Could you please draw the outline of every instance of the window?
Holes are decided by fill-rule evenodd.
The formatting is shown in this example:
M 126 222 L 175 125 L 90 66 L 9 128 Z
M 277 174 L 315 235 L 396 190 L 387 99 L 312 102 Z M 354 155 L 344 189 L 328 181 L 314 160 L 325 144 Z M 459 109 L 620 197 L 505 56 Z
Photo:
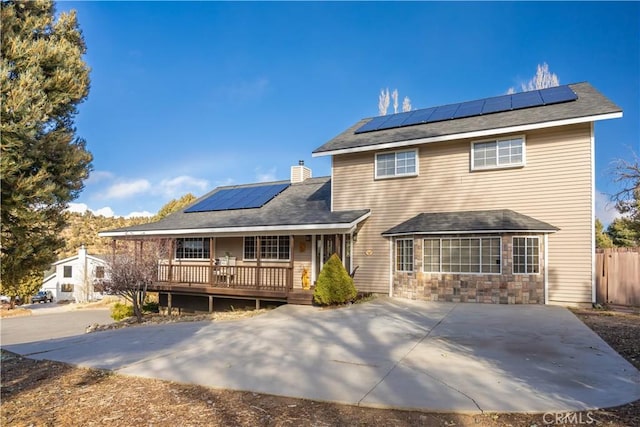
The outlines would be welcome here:
M 290 260 L 290 236 L 260 236 L 260 254 L 261 260 Z M 256 248 L 256 236 L 244 237 L 244 248 L 243 255 L 245 260 L 253 260 L 257 259 Z
M 423 266 L 425 272 L 470 273 L 476 273 L 491 274 L 500 273 L 501 263 L 501 237 L 485 237 L 483 238 L 445 238 L 437 239 L 431 238 L 423 240 Z
M 74 285 L 72 284 L 61 284 L 61 292 L 69 292 L 67 293 L 73 292 L 74 288 Z
M 540 269 L 539 264 L 539 237 L 513 237 L 513 270 L 514 274 L 538 274 Z
M 387 153 L 376 154 L 375 167 L 375 178 L 383 178 L 403 176 L 412 176 L 417 175 L 417 150 L 410 150 L 406 151 L 402 151 Z
M 413 239 L 397 239 L 396 242 L 396 270 L 403 272 L 413 272 Z
M 95 271 L 95 278 L 98 279 L 103 279 L 105 275 L 105 270 L 103 266 L 96 266 Z
M 209 238 L 178 238 L 176 241 L 176 258 L 181 259 L 210 259 L 210 251 Z
M 472 143 L 472 170 L 520 166 L 524 166 L 524 152 L 525 144 L 523 136 L 509 139 L 501 139 L 493 141 L 479 142 Z
M 66 278 L 71 278 L 72 276 L 72 266 L 64 266 L 63 269 L 63 277 Z

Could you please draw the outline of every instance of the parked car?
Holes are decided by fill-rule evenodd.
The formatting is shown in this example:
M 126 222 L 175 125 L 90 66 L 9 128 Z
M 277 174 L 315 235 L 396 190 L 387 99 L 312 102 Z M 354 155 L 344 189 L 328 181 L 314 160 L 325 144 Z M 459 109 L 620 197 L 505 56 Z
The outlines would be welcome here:
M 54 301 L 53 300 L 53 296 L 51 291 L 39 291 L 38 293 L 31 298 L 31 303 L 50 302 Z

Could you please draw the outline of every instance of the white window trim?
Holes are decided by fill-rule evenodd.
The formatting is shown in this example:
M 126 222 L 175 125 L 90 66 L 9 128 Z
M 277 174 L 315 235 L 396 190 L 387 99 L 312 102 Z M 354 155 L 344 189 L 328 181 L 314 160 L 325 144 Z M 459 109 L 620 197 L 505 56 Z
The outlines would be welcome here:
M 260 261 L 271 262 L 275 263 L 279 262 L 284 263 L 290 262 L 291 258 L 292 248 L 290 243 L 289 246 L 289 254 L 287 259 L 260 258 Z M 257 258 L 245 258 L 245 248 L 246 238 L 251 237 L 255 239 L 258 237 L 261 239 L 265 237 L 273 237 L 275 236 L 243 236 L 243 250 L 242 252 L 243 256 L 242 261 L 257 261 Z M 289 238 L 289 235 L 275 235 L 279 238 L 284 237 Z M 256 252 L 257 250 L 257 240 L 256 242 Z
M 541 239 L 540 236 L 534 235 L 513 235 L 512 238 L 511 262 L 512 266 L 512 274 L 522 276 L 529 276 L 538 275 L 542 274 L 541 266 L 540 265 L 541 261 L 540 246 Z M 537 239 L 538 243 L 538 272 L 534 273 L 529 273 L 525 272 L 523 273 L 519 273 L 515 272 L 514 251 L 514 238 L 523 238 L 528 239 L 533 238 Z M 526 261 L 526 254 L 525 256 L 525 263 Z M 526 247 L 526 241 L 525 243 L 525 249 Z M 524 265 L 528 267 L 528 264 Z
M 205 240 L 209 241 L 210 237 L 181 237 L 176 239 L 176 246 L 174 250 L 174 260 L 196 261 L 203 260 L 209 260 L 212 254 L 209 254 L 209 257 L 199 257 L 195 258 L 183 257 L 178 257 L 178 253 L 177 240 L 182 239 L 183 241 L 186 239 L 201 239 L 203 244 L 202 248 L 203 256 L 206 251 L 204 242 Z
M 488 236 L 476 237 L 459 237 L 461 238 L 468 238 L 472 239 L 475 238 L 479 239 L 488 238 L 498 238 L 500 251 L 499 252 L 500 262 L 499 267 L 499 272 L 442 272 L 442 239 L 453 239 L 458 237 L 426 237 L 422 239 L 422 249 L 423 253 L 422 266 L 422 272 L 429 274 L 445 274 L 468 275 L 501 275 L 503 268 L 502 245 L 502 236 L 494 235 L 486 235 Z M 435 272 L 426 270 L 424 260 L 424 246 L 424 240 L 440 240 L 440 257 L 439 270 L 441 271 Z M 480 266 L 482 269 L 482 262 Z M 482 252 L 480 255 L 482 256 Z
M 397 272 L 404 273 L 413 273 L 415 270 L 415 242 L 413 238 L 401 238 L 399 239 L 395 239 L 395 254 L 394 263 L 395 269 Z M 398 252 L 398 242 L 400 242 L 401 241 L 408 241 L 412 242 L 412 252 L 413 260 L 411 264 L 412 264 L 412 269 L 410 270 L 402 270 L 398 269 L 398 264 L 397 260 Z
M 526 138 L 524 134 L 522 135 L 514 135 L 503 137 L 472 141 L 471 143 L 470 168 L 471 171 L 480 171 L 500 169 L 505 169 L 522 168 L 526 166 Z M 522 139 L 522 162 L 517 164 L 512 164 L 491 166 L 477 167 L 474 166 L 475 162 L 474 149 L 475 144 L 493 142 L 497 144 L 501 141 L 505 141 L 519 138 Z M 499 157 L 496 151 L 497 160 Z
M 374 157 L 374 177 L 376 180 L 381 179 L 393 179 L 397 178 L 418 176 L 419 168 L 419 152 L 417 148 L 412 149 L 404 150 L 387 151 L 376 153 Z M 383 155 L 387 155 L 392 154 L 396 155 L 399 153 L 404 153 L 406 152 L 414 152 L 415 156 L 415 172 L 411 173 L 404 173 L 402 174 L 394 173 L 394 175 L 387 175 L 379 176 L 377 164 L 378 164 L 378 156 Z M 397 155 L 396 157 L 396 170 L 397 168 Z

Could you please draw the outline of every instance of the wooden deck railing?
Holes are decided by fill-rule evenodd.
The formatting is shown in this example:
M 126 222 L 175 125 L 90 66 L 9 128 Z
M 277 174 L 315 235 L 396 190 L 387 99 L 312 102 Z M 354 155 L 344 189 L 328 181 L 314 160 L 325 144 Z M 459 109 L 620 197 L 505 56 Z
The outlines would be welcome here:
M 238 289 L 248 289 L 278 291 L 288 291 L 292 286 L 292 271 L 291 267 L 251 266 L 221 266 L 199 265 L 176 265 L 160 264 L 158 272 L 158 282 L 165 284 L 197 284 Z

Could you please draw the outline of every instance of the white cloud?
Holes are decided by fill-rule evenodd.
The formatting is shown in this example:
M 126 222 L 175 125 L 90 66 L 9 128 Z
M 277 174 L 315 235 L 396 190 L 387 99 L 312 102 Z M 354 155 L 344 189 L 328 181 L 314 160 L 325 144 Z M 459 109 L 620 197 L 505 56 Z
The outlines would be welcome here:
M 127 198 L 146 191 L 150 189 L 151 185 L 149 181 L 145 179 L 137 179 L 132 181 L 126 182 L 120 182 L 109 187 L 106 192 L 102 196 L 103 198 L 112 199 Z
M 174 178 L 162 180 L 156 188 L 156 192 L 165 196 L 173 198 L 180 197 L 189 192 L 193 192 L 200 194 L 208 190 L 209 184 L 207 180 L 196 178 L 189 176 L 183 175 Z
M 66 211 L 68 212 L 79 213 L 84 214 L 88 209 L 89 211 L 88 205 L 87 205 L 83 203 L 69 203 L 67 208 Z
M 115 216 L 115 212 L 109 207 L 104 207 L 96 210 L 92 210 L 93 214 L 100 216 L 109 217 L 113 217 Z
M 70 203 L 66 211 L 84 214 L 85 212 L 89 211 L 95 215 L 103 216 L 107 217 L 111 217 L 115 216 L 114 211 L 109 207 L 105 207 L 95 210 L 91 209 L 84 203 Z
M 154 214 L 147 211 L 136 211 L 132 212 L 128 213 L 130 214 L 123 216 L 127 219 L 135 217 L 150 217 L 154 216 Z
M 259 182 L 266 182 L 275 181 L 276 179 L 276 169 L 275 167 L 263 172 L 262 173 L 261 168 L 257 168 L 255 169 L 256 177 L 256 181 Z
M 595 195 L 595 215 L 603 224 L 605 228 L 611 223 L 614 219 L 623 216 L 615 209 L 615 205 L 611 202 L 606 194 L 596 190 Z
M 92 171 L 89 176 L 89 177 L 86 181 L 87 184 L 94 184 L 101 181 L 110 180 L 114 178 L 114 176 L 111 172 L 105 171 Z

